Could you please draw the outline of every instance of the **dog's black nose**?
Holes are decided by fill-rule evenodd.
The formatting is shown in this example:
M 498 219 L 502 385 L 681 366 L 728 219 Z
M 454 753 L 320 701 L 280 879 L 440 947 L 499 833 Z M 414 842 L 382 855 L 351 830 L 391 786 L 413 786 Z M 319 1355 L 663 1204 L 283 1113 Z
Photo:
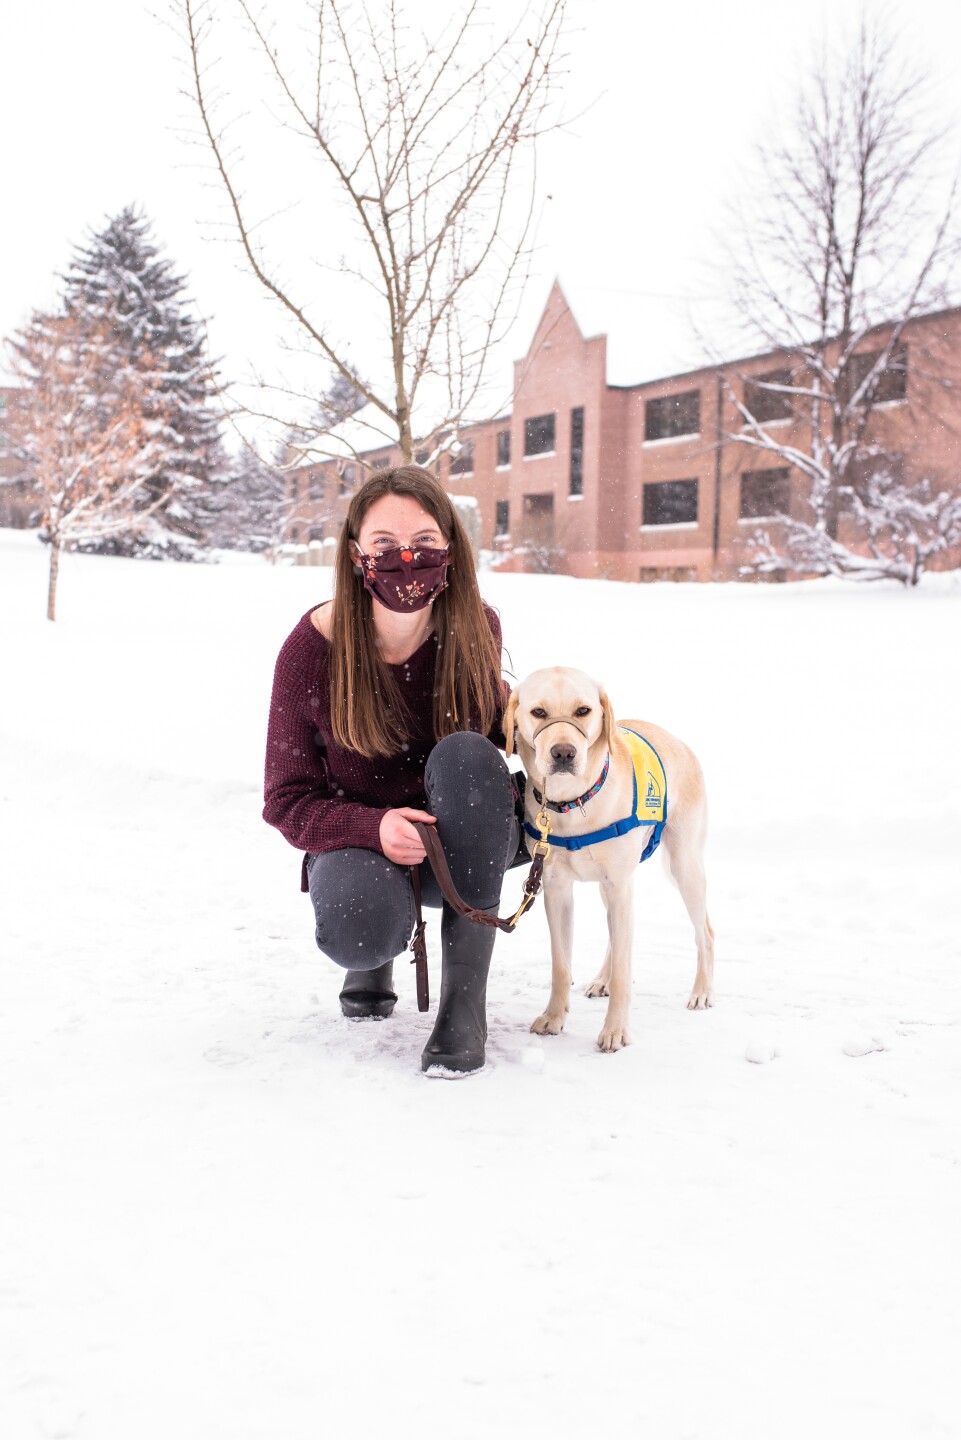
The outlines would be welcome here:
M 563 765 L 571 765 L 575 759 L 576 753 L 575 747 L 571 744 L 557 743 L 551 747 L 551 756 L 555 763 Z

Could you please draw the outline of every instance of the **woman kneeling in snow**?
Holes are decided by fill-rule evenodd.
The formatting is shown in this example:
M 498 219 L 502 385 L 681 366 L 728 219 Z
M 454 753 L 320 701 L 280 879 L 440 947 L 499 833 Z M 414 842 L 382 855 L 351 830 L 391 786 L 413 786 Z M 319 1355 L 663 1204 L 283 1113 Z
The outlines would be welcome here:
M 312 895 L 318 948 L 347 970 L 339 1000 L 346 1017 L 386 1018 L 397 1002 L 392 983 L 393 959 L 407 947 L 415 921 L 410 866 L 418 866 L 425 905 L 442 906 L 443 977 L 437 1019 L 422 1056 L 422 1067 L 467 1072 L 484 1066 L 486 984 L 495 930 L 457 916 L 442 899 L 413 820 L 436 824 L 457 891 L 474 908 L 496 911 L 504 872 L 518 853 L 520 834 L 500 724 L 508 690 L 501 678 L 501 636 L 498 618 L 481 600 L 469 541 L 446 492 L 429 473 L 413 465 L 376 473 L 354 495 L 336 550 L 334 599 L 307 612 L 287 638 L 276 663 L 267 743 L 264 818 L 305 854 L 302 887 Z

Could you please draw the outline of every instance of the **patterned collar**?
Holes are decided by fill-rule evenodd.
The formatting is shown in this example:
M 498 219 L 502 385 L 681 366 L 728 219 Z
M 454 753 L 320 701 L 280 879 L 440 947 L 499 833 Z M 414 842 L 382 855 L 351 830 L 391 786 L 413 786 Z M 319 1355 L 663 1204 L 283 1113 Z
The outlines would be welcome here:
M 556 802 L 546 801 L 536 787 L 532 787 L 533 795 L 538 804 L 558 813 L 565 813 L 582 807 L 598 793 L 604 784 L 608 774 L 610 761 L 610 753 L 606 758 L 599 778 L 591 788 L 579 797 L 569 802 Z

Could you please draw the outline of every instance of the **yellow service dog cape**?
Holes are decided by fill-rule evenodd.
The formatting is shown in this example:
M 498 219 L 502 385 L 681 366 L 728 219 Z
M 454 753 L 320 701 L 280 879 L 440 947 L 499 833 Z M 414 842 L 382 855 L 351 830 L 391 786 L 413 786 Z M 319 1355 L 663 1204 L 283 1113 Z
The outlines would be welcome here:
M 586 834 L 564 837 L 548 835 L 548 844 L 571 850 L 578 850 L 627 833 L 640 826 L 654 826 L 639 862 L 647 860 L 658 848 L 667 820 L 667 787 L 664 767 L 654 747 L 639 732 L 620 724 L 619 729 L 631 755 L 633 770 L 633 807 L 630 815 L 603 828 Z M 535 839 L 540 838 L 539 831 L 525 821 L 525 830 Z

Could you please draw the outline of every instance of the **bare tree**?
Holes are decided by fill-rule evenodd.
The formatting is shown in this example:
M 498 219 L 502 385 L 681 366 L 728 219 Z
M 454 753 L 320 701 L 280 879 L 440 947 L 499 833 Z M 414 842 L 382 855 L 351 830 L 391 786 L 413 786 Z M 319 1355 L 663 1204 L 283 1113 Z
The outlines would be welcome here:
M 791 569 L 812 574 L 827 574 L 861 580 L 893 579 L 908 587 L 916 586 L 933 558 L 956 552 L 961 542 L 961 491 L 958 487 L 938 489 L 927 476 L 908 485 L 895 472 L 883 465 L 870 474 L 863 485 L 851 487 L 848 508 L 856 525 L 859 542 L 856 549 L 809 523 L 788 519 L 778 545 L 768 529 L 758 528 L 749 542 L 752 548 L 751 568 L 761 574 L 778 574 Z
M 162 373 L 144 354 L 136 370 L 130 366 L 112 328 L 106 324 L 92 326 L 74 315 L 51 316 L 35 312 L 28 325 L 9 342 L 13 369 L 21 384 L 8 426 L 15 451 L 29 464 L 35 483 L 42 537 L 50 546 L 47 618 L 55 621 L 60 552 L 64 547 L 146 527 L 166 495 L 154 498 L 146 488 L 157 464 L 157 443 L 165 425 Z
M 939 388 L 957 388 L 956 367 L 945 367 L 945 354 L 929 355 L 912 320 L 946 303 L 958 251 L 954 185 L 939 166 L 943 137 L 924 116 L 924 79 L 900 62 L 901 47 L 864 21 L 847 53 L 819 64 L 802 94 L 787 140 L 760 152 L 760 190 L 738 222 L 732 264 L 734 304 L 750 335 L 771 354 L 766 370 L 744 371 L 741 387 L 725 386 L 740 423 L 722 437 L 765 459 L 775 458 L 807 478 L 805 513 L 784 517 L 776 545 L 768 532 L 757 532 L 753 567 L 825 574 L 881 573 L 893 553 L 892 508 L 897 496 L 905 502 L 905 534 L 913 521 L 912 485 L 898 472 L 903 458 L 887 455 L 876 417 L 877 406 L 897 400 L 913 405 L 916 432 L 943 419 L 930 413 L 930 396 Z
M 402 0 L 303 0 L 307 52 L 285 53 L 263 15 L 245 0 L 236 0 L 243 27 L 259 53 L 271 101 L 277 106 L 270 177 L 285 173 L 282 145 L 292 139 L 316 161 L 318 184 L 328 186 L 352 220 L 352 246 L 319 296 L 315 280 L 291 280 L 287 255 L 268 253 L 261 226 L 267 201 L 258 208 L 250 192 L 254 184 L 230 138 L 212 67 L 218 57 L 215 0 L 172 0 L 189 50 L 190 89 L 247 265 L 327 372 L 365 400 L 374 436 L 367 448 L 396 443 L 405 459 L 443 433 L 452 438 L 480 396 L 488 354 L 512 322 L 525 275 L 534 210 L 534 152 L 537 139 L 555 124 L 553 106 L 561 59 L 559 52 L 566 0 L 546 0 L 542 14 L 524 8 L 506 35 L 485 37 L 480 0 L 438 11 L 436 34 L 420 34 L 404 12 Z M 363 375 L 353 357 L 351 338 L 330 319 L 331 301 L 348 293 L 354 297 L 358 314 L 374 308 L 378 353 Z M 321 231 L 314 261 L 332 261 Z

